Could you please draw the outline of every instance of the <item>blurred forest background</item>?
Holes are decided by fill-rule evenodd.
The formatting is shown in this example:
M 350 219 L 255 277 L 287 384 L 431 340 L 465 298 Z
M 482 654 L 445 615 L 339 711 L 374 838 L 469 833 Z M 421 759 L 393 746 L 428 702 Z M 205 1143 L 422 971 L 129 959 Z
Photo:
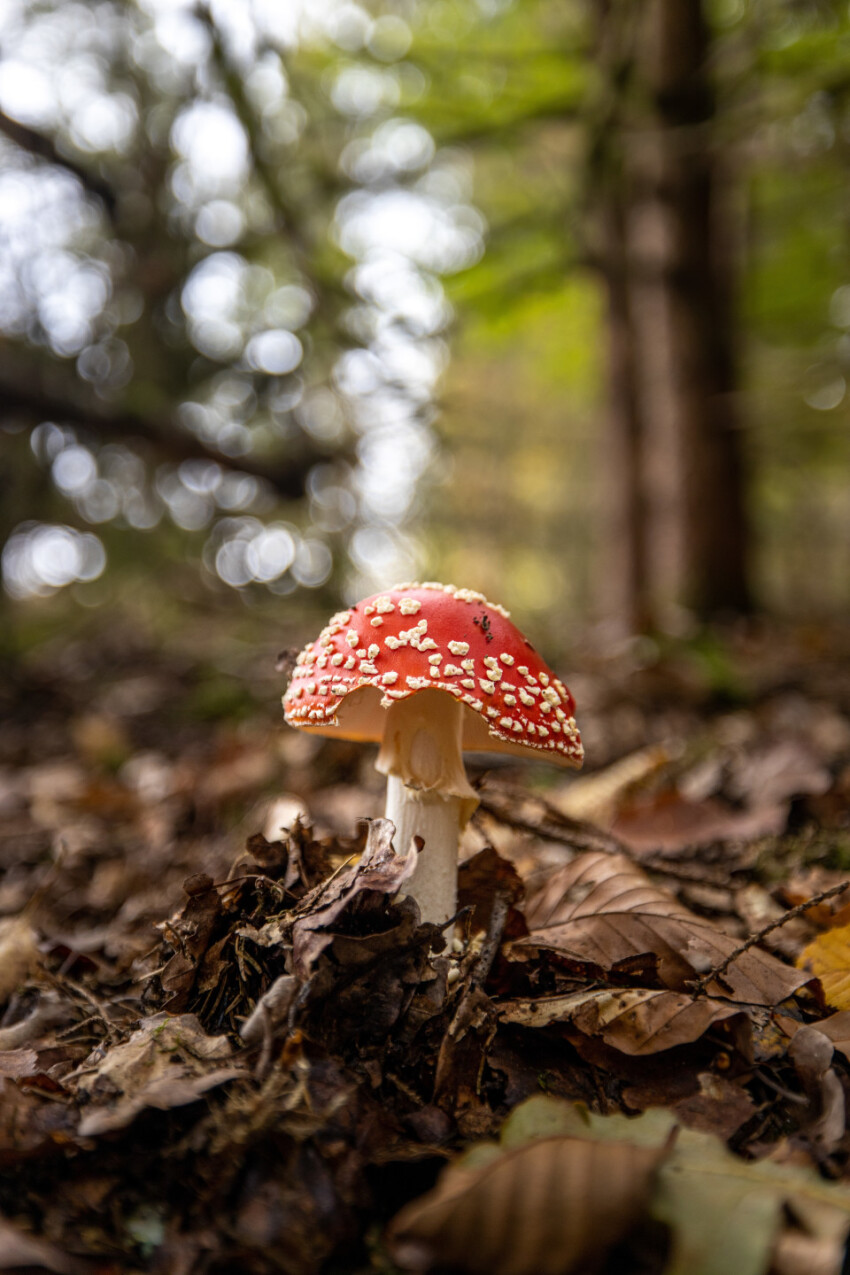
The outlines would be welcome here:
M 696 622 L 730 614 L 841 616 L 850 602 L 850 10 L 833 0 L 362 0 L 7 0 L 0 14 L 0 526 L 6 647 L 117 611 L 153 627 L 193 617 L 223 626 L 262 624 L 298 641 L 332 604 L 410 578 L 449 579 L 501 599 L 557 659 L 581 633 L 691 632 Z

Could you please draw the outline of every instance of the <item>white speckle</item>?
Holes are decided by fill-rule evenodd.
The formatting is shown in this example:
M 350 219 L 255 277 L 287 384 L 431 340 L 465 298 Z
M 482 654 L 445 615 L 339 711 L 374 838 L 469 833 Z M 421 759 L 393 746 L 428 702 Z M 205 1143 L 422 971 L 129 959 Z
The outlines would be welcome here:
M 550 724 L 552 730 L 557 733 L 560 733 L 562 729 L 560 724 L 557 720 L 553 720 Z
M 522 723 L 518 721 L 514 721 L 512 728 L 515 733 L 521 733 L 523 728 L 522 727 Z
M 502 717 L 499 722 L 500 726 L 506 729 L 512 729 L 513 724 L 511 719 L 507 717 Z
M 547 687 L 542 693 L 542 699 L 554 707 L 560 703 L 557 691 L 551 687 Z
M 487 668 L 498 668 L 498 663 L 494 656 L 484 656 L 483 662 Z
M 533 722 L 527 722 L 526 729 L 529 734 L 535 735 L 537 728 Z
M 461 685 L 467 689 L 474 690 L 476 685 L 475 680 L 471 678 L 467 678 L 461 680 Z
M 391 650 L 396 650 L 401 646 L 407 644 L 400 639 L 389 634 L 384 640 L 387 647 Z
M 515 696 L 510 694 L 504 694 L 504 703 L 510 706 L 516 705 L 517 701 Z
M 489 669 L 491 679 L 497 682 L 501 681 L 503 674 L 502 669 L 497 666 Z
M 549 731 L 546 726 L 542 725 L 538 725 L 538 735 L 545 737 L 549 737 Z
M 525 665 L 521 665 L 523 666 L 518 666 L 517 670 L 521 675 L 525 676 L 529 676 L 529 668 Z
M 316 695 L 317 685 L 315 681 L 311 681 L 307 683 L 306 690 L 309 695 Z
M 431 666 L 429 670 L 429 674 L 431 678 L 437 678 L 441 677 L 441 672 L 438 666 Z
M 356 663 L 354 655 L 349 655 L 345 661 L 345 669 L 353 669 Z
M 550 703 L 543 701 L 545 702 L 541 702 L 539 706 L 542 713 L 545 714 L 551 713 L 552 707 Z
M 370 621 L 371 627 L 380 627 L 384 624 L 383 618 L 379 615 L 375 615 Z
M 331 664 L 336 667 L 338 667 L 342 664 L 344 657 L 343 653 L 337 651 L 331 658 Z
M 474 672 L 475 664 L 474 659 L 461 660 L 461 665 L 463 669 L 469 672 Z
M 368 648 L 367 655 L 370 660 L 374 660 L 378 656 L 380 652 L 380 648 L 377 644 L 373 643 Z
M 568 724 L 573 731 L 576 727 L 576 722 L 573 716 L 568 718 Z
M 417 600 L 410 598 L 402 598 L 399 603 L 399 610 L 402 615 L 407 616 L 416 614 L 421 608 L 421 603 Z
M 559 721 L 564 722 L 568 719 L 563 709 L 556 708 L 555 712 L 557 717 Z
M 377 597 L 375 605 L 378 615 L 388 614 L 394 612 L 395 608 L 395 604 L 386 596 Z
M 414 690 L 419 690 L 428 687 L 429 683 L 428 679 L 419 677 L 407 676 L 406 678 L 406 682 L 409 687 Z
M 498 710 L 489 706 L 486 711 L 489 717 L 494 718 L 499 716 Z
M 469 650 L 469 643 L 461 641 L 449 641 L 448 644 L 449 649 L 452 654 L 462 656 L 467 654 Z
M 447 663 L 444 667 L 444 675 L 448 677 L 460 676 L 463 670 L 458 666 L 452 663 Z
M 493 694 L 495 691 L 495 682 L 480 677 L 478 680 L 480 688 L 487 694 Z
M 434 665 L 439 665 L 442 661 L 443 658 L 441 654 L 437 654 L 428 656 L 428 660 L 429 664 Z
M 426 637 L 419 640 L 418 647 L 421 651 L 432 650 L 436 650 L 438 645 L 431 637 Z
M 506 665 L 510 666 L 514 665 L 515 661 L 513 656 L 507 653 L 501 652 L 499 656 L 500 661 Z
M 373 615 L 376 609 L 375 605 L 371 604 L 364 607 L 364 615 L 369 616 Z
M 359 635 L 353 630 L 349 630 L 346 635 L 346 639 L 345 639 L 349 646 L 353 648 L 358 646 L 359 642 Z
M 323 653 L 318 658 L 316 662 L 316 667 L 321 668 L 325 668 L 327 664 L 328 659 L 327 655 Z
M 550 681 L 549 677 L 547 673 L 542 670 L 539 675 L 539 681 L 544 687 L 548 687 Z
M 368 660 L 362 660 L 359 666 L 360 672 L 369 676 L 375 676 L 378 672 L 377 668 L 374 663 Z
M 470 702 L 470 706 L 474 711 L 480 712 L 483 708 L 483 702 L 479 699 L 475 699 Z
M 381 680 L 383 685 L 392 685 L 398 680 L 398 673 L 394 671 L 391 671 L 383 674 Z
M 533 706 L 535 702 L 534 698 L 526 691 L 521 687 L 519 691 L 519 696 L 522 703 L 527 706 Z

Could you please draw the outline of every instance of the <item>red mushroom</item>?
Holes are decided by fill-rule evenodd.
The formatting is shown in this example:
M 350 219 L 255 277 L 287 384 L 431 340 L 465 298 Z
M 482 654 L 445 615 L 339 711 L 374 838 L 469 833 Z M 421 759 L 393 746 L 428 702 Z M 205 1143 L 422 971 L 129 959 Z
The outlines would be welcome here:
M 441 924 L 455 912 L 458 837 L 479 801 L 463 770 L 462 749 L 543 757 L 557 764 L 579 768 L 584 757 L 570 692 L 510 620 L 508 612 L 474 592 L 432 582 L 397 586 L 334 615 L 317 640 L 302 650 L 283 700 L 286 723 L 314 734 L 381 743 L 377 768 L 388 775 L 386 815 L 395 825 L 397 852 L 409 853 L 414 835 L 423 838 L 424 850 L 406 889 L 418 902 L 423 919 Z

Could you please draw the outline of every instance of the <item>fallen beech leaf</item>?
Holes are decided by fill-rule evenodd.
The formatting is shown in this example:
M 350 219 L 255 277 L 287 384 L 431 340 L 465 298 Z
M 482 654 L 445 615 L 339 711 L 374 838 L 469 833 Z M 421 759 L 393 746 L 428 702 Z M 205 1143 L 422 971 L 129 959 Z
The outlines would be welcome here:
M 660 978 L 671 991 L 686 991 L 688 984 L 722 963 L 740 947 L 737 941 L 685 908 L 670 893 L 652 883 L 645 873 L 624 856 L 590 851 L 553 874 L 525 911 L 531 933 L 514 944 L 514 950 L 526 947 L 552 951 L 580 963 L 590 963 L 608 971 L 641 956 L 654 955 Z M 740 954 L 723 974 L 709 983 L 707 992 L 743 1003 L 777 1005 L 809 980 L 806 975 L 787 966 L 755 946 Z
M 850 1010 L 850 926 L 842 926 L 823 932 L 804 949 L 797 961 L 797 966 L 819 977 L 827 1004 L 838 1010 Z
M 585 820 L 603 828 L 610 829 L 624 800 L 638 787 L 652 777 L 671 760 L 667 749 L 659 745 L 651 745 L 625 756 L 600 771 L 574 779 L 561 791 L 550 796 L 551 803 L 564 814 L 574 819 Z
M 555 1137 L 534 1142 L 481 1165 L 460 1164 L 447 1168 L 433 1191 L 402 1209 L 390 1227 L 390 1248 L 395 1260 L 406 1269 L 423 1270 L 436 1263 L 483 1275 L 565 1275 L 603 1254 L 629 1231 L 645 1207 L 653 1174 L 664 1152 L 619 1142 L 604 1143 L 575 1138 Z
M 626 1054 L 635 1055 L 652 1054 L 697 1040 L 713 1024 L 733 1016 L 738 1011 L 728 1004 L 664 990 L 628 989 L 596 989 L 562 996 L 507 1002 L 499 1007 L 499 1020 L 528 1027 L 544 1027 L 556 1022 L 569 1022 L 585 1035 L 598 1036 L 608 1044 Z
M 662 1155 L 676 1121 L 672 1113 L 656 1109 L 634 1118 L 595 1115 L 572 1103 L 542 1096 L 529 1099 L 512 1113 L 501 1134 L 505 1144 L 510 1130 L 513 1146 L 522 1135 L 529 1139 L 566 1130 L 574 1136 L 577 1121 L 585 1126 L 583 1137 L 619 1147 L 625 1142 L 660 1155 L 657 1171 L 651 1178 L 647 1213 L 670 1228 L 671 1250 L 663 1275 L 762 1275 L 770 1268 L 772 1255 L 785 1233 L 787 1215 L 809 1235 L 831 1248 L 834 1272 L 840 1270 L 844 1245 L 850 1226 L 850 1186 L 824 1181 L 813 1169 L 781 1166 L 765 1161 L 748 1162 L 732 1154 L 718 1137 L 688 1129 L 681 1130 L 671 1150 Z M 560 1200 L 562 1215 L 571 1216 L 574 1198 L 565 1193 Z M 492 1163 L 493 1143 L 488 1153 Z
M 716 799 L 708 798 L 698 802 L 687 801 L 673 790 L 655 795 L 652 800 L 624 809 L 610 830 L 619 840 L 636 853 L 661 850 L 672 851 L 729 840 L 750 841 L 765 835 L 779 835 L 786 826 L 789 808 L 787 803 L 766 804 L 750 810 L 738 811 Z
M 204 1033 L 195 1015 L 172 1016 L 162 1013 L 147 1019 L 124 1043 L 112 1047 L 93 1065 L 83 1065 L 75 1074 L 78 1095 L 90 1101 L 81 1117 L 78 1132 L 87 1137 L 126 1127 L 146 1107 L 164 1110 L 194 1102 L 208 1090 L 245 1073 L 242 1067 L 229 1065 L 233 1051 L 226 1037 L 210 1037 Z

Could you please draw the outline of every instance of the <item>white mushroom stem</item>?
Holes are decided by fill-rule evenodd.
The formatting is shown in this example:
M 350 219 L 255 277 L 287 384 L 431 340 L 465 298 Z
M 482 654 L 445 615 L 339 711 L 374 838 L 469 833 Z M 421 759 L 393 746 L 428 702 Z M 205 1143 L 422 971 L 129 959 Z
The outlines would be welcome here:
M 383 740 L 377 763 L 378 769 L 388 775 L 386 816 L 395 826 L 394 846 L 399 854 L 415 853 L 414 838 L 421 837 L 423 844 L 417 866 L 403 891 L 417 900 L 423 921 L 441 924 L 456 912 L 457 888 L 457 861 L 459 834 L 479 802 L 466 777 L 462 759 L 463 705 L 447 692 L 427 689 L 393 704 L 388 711 Z

